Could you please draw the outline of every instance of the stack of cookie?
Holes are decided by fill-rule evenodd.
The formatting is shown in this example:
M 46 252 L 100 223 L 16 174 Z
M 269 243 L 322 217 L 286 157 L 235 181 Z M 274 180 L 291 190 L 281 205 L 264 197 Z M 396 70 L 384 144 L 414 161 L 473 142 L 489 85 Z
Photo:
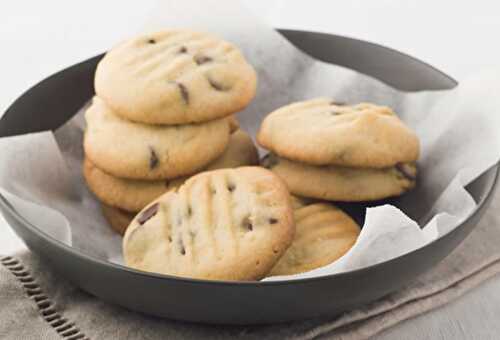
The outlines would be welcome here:
M 152 202 L 133 219 L 129 218 L 130 225 L 125 234 L 123 245 L 124 258 L 127 265 L 137 269 L 164 274 L 205 279 L 232 280 L 256 280 L 269 276 L 297 274 L 324 266 L 334 261 L 347 252 L 358 238 L 360 228 L 348 215 L 329 203 L 311 203 L 303 199 L 291 198 L 283 181 L 270 171 L 259 167 L 241 167 L 236 169 L 221 169 L 202 173 L 192 177 L 176 190 L 168 192 Z
M 188 177 L 204 170 L 255 164 L 257 160 L 256 150 L 249 136 L 239 130 L 233 114 L 243 109 L 255 95 L 256 75 L 239 50 L 229 43 L 207 34 L 181 30 L 170 30 L 136 37 L 115 47 L 100 61 L 95 74 L 96 96 L 85 114 L 87 125 L 84 141 L 85 156 L 84 173 L 88 186 L 105 205 L 104 212 L 111 223 L 121 234 L 126 226 L 122 223 L 164 192 L 177 187 Z
M 416 179 L 416 162 L 419 156 L 419 142 L 416 134 L 407 127 L 390 108 L 367 103 L 347 105 L 324 98 L 319 98 L 285 106 L 271 113 L 264 119 L 257 137 L 259 144 L 271 151 L 262 161 L 262 165 L 270 169 L 281 177 L 287 184 L 291 193 L 301 196 L 318 199 L 337 201 L 371 201 L 400 195 L 414 187 Z

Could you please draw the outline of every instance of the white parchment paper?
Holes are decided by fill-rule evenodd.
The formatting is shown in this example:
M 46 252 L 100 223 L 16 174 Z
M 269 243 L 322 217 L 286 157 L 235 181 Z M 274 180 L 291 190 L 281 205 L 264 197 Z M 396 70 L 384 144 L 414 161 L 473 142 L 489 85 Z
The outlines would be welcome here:
M 181 1 L 158 1 L 158 7 L 145 19 L 145 31 L 174 27 L 181 27 L 212 32 L 239 46 L 258 73 L 259 82 L 257 96 L 249 107 L 238 115 L 243 128 L 254 136 L 263 117 L 275 109 L 290 102 L 322 96 L 345 102 L 368 101 L 393 107 L 403 120 L 416 131 L 421 141 L 422 156 L 419 162 L 419 179 L 416 189 L 395 201 L 395 205 L 386 205 L 368 208 L 361 235 L 351 250 L 339 260 L 327 266 L 310 272 L 288 277 L 275 277 L 266 280 L 280 280 L 318 276 L 357 269 L 391 259 L 421 247 L 454 228 L 474 210 L 476 203 L 463 187 L 500 160 L 500 98 L 495 92 L 500 73 L 496 71 L 484 72 L 464 81 L 456 89 L 445 91 L 410 93 L 400 92 L 374 79 L 347 69 L 314 60 L 296 49 L 278 33 L 262 23 L 234 0 L 187 0 Z M 81 172 L 83 124 L 81 112 L 55 133 L 45 132 L 0 139 L 0 191 L 27 220 L 55 238 L 93 256 L 121 263 L 121 238 L 111 231 L 101 214 L 98 203 L 85 187 Z M 63 48 L 71 48 L 71 41 Z

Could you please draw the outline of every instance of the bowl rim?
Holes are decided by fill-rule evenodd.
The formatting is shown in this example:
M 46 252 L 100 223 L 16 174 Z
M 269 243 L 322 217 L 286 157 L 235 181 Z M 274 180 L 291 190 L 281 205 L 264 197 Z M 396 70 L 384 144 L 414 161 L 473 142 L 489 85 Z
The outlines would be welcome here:
M 104 260 L 82 252 L 54 238 L 30 222 L 19 213 L 16 210 L 4 196 L 0 192 L 0 205 L 19 223 L 25 226 L 33 233 L 53 246 L 60 248 L 65 252 L 69 253 L 83 261 L 87 261 L 97 266 L 110 268 L 110 270 L 123 271 L 134 276 L 138 276 L 155 280 L 173 280 L 176 282 L 197 285 L 232 286 L 245 287 L 262 287 L 290 285 L 297 285 L 328 280 L 356 275 L 366 271 L 373 271 L 405 258 L 409 258 L 416 253 L 423 252 L 441 239 L 453 233 L 480 212 L 481 208 L 493 193 L 500 175 L 500 167 L 498 163 L 493 166 L 495 172 L 493 180 L 480 201 L 476 203 L 475 209 L 454 228 L 426 245 L 397 257 L 365 267 L 334 274 L 325 275 L 316 277 L 274 281 L 244 281 L 210 280 L 182 277 L 143 271 L 131 268 L 124 265 Z M 404 53 L 382 45 L 359 39 L 321 32 L 286 29 L 276 29 L 282 31 L 309 33 L 333 36 L 348 39 L 363 44 L 367 44 L 371 46 L 385 49 L 421 64 L 444 76 L 457 85 L 457 81 L 442 71 L 416 58 Z M 81 61 L 52 74 L 61 73 L 81 63 Z M 94 58 L 94 56 L 86 59 L 87 60 Z M 6 111 L 10 109 L 11 104 Z
M 316 35 L 329 36 L 333 36 L 339 39 L 352 41 L 360 44 L 367 45 L 374 48 L 381 48 L 403 57 L 406 59 L 409 59 L 421 65 L 426 67 L 434 72 L 439 74 L 445 78 L 456 86 L 460 83 L 453 77 L 429 63 L 415 57 L 409 54 L 395 49 L 382 44 L 377 43 L 369 40 L 355 38 L 349 35 L 339 35 L 322 31 L 317 31 L 303 30 L 283 28 L 276 28 L 277 31 L 281 33 L 283 32 L 294 33 L 311 33 Z M 381 80 L 376 79 L 391 87 L 393 86 Z M 417 91 L 411 91 L 399 90 L 405 92 L 419 92 Z M 308 55 L 310 53 L 304 52 Z M 426 91 L 424 88 L 422 91 Z
M 356 275 L 364 271 L 375 270 L 383 266 L 389 265 L 404 258 L 408 258 L 418 252 L 424 252 L 426 248 L 430 247 L 441 239 L 451 234 L 480 212 L 482 206 L 494 192 L 500 173 L 500 166 L 496 163 L 494 178 L 486 193 L 473 211 L 459 224 L 455 228 L 440 236 L 440 237 L 421 247 L 397 257 L 365 267 L 334 274 L 325 275 L 316 277 L 274 281 L 242 281 L 210 280 L 189 278 L 143 271 L 131 268 L 124 265 L 100 259 L 84 253 L 54 238 L 43 231 L 24 218 L 21 214 L 16 211 L 4 196 L 0 192 L 0 205 L 7 209 L 13 218 L 27 227 L 33 232 L 50 243 L 54 246 L 62 248 L 73 255 L 83 260 L 89 261 L 96 265 L 112 268 L 114 270 L 123 270 L 131 274 L 146 277 L 153 279 L 170 280 L 192 284 L 236 286 L 250 286 L 254 287 L 275 286 L 295 284 L 303 284 Z

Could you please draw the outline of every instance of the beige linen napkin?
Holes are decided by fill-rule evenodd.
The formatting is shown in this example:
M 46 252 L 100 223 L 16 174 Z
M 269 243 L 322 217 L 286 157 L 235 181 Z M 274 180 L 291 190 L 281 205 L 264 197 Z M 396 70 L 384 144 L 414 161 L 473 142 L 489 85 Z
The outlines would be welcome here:
M 30 252 L 2 258 L 0 266 L 0 339 L 178 339 L 232 339 L 236 337 L 243 339 L 272 339 L 276 338 L 305 339 L 324 337 L 335 339 L 365 339 L 404 320 L 433 309 L 455 299 L 487 279 L 500 272 L 500 213 L 500 192 L 496 192 L 492 205 L 470 236 L 438 266 L 406 288 L 374 303 L 334 318 L 325 318 L 279 325 L 238 327 L 234 326 L 212 326 L 186 323 L 144 316 L 103 302 L 83 292 L 52 272 L 50 268 Z

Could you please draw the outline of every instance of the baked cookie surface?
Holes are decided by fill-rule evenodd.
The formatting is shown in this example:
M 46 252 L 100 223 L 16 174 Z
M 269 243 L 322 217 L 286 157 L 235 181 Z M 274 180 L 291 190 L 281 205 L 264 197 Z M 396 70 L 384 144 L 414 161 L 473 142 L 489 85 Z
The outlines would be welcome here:
M 99 97 L 94 97 L 92 104 L 87 110 L 85 114 L 87 125 L 84 140 L 85 155 L 99 168 L 116 177 L 151 180 L 173 178 L 193 173 L 207 165 L 223 153 L 229 141 L 229 124 L 226 118 L 203 123 L 174 126 L 155 126 L 136 123 L 118 117 Z
M 224 169 L 201 173 L 189 179 L 178 190 L 166 193 L 139 213 L 128 228 L 123 241 L 123 247 L 125 262 L 128 266 L 141 270 L 185 277 L 219 280 L 258 280 L 268 273 L 292 242 L 295 230 L 289 192 L 282 181 L 270 171 L 259 167 L 242 167 L 235 169 Z
M 327 200 L 352 202 L 377 200 L 400 195 L 414 187 L 416 182 L 417 170 L 414 163 L 403 163 L 389 168 L 356 168 L 331 165 L 327 166 L 316 166 L 288 160 L 269 153 L 262 159 L 261 164 L 275 173 L 285 181 L 291 193 L 297 195 L 312 198 Z
M 98 168 L 90 161 L 90 160 L 84 159 L 83 173 L 89 189 L 103 202 L 111 206 L 132 212 L 138 212 L 151 202 L 167 191 L 177 188 L 185 182 L 190 176 L 185 176 L 169 180 L 161 180 L 151 181 L 128 179 L 121 178 L 110 175 Z M 257 151 L 250 137 L 244 132 L 239 130 L 231 135 L 229 144 L 221 156 L 209 164 L 204 170 L 212 170 L 224 168 L 229 168 L 252 165 L 258 165 L 258 159 Z
M 108 222 L 112 229 L 121 235 L 125 235 L 124 234 L 127 228 L 133 219 L 136 214 L 122 210 L 118 208 L 106 205 L 101 203 L 101 207 L 103 215 Z
M 109 51 L 98 64 L 95 76 L 95 88 L 97 95 L 104 99 L 119 115 L 133 121 L 151 124 L 183 124 L 213 120 L 239 111 L 246 107 L 256 93 L 256 73 L 238 49 L 233 45 L 210 34 L 185 30 L 167 30 L 159 32 L 142 35 L 124 42 Z
M 262 123 L 257 138 L 260 145 L 282 157 L 292 160 L 314 165 L 338 165 L 356 167 L 384 168 L 399 163 L 412 162 L 417 160 L 419 156 L 419 141 L 415 133 L 408 128 L 394 113 L 390 108 L 366 103 L 354 105 L 346 105 L 335 102 L 327 98 L 318 98 L 285 106 L 269 114 Z
M 240 125 L 238 119 L 235 114 L 228 116 L 227 120 L 228 120 L 230 132 L 231 134 L 239 130 L 240 129 Z
M 354 244 L 360 232 L 360 229 L 356 222 L 341 210 L 331 204 L 325 203 L 313 203 L 315 204 L 305 205 L 294 210 L 294 214 L 296 229 L 295 237 L 291 245 L 272 270 L 269 276 L 286 275 L 292 275 L 312 270 L 329 264 L 336 260 L 346 253 Z

